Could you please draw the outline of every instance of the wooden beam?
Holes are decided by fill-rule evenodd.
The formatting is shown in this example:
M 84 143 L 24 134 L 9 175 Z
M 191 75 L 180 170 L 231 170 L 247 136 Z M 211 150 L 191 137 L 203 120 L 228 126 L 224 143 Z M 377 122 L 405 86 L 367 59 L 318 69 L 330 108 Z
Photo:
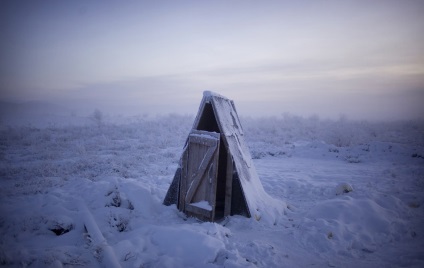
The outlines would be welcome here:
M 231 214 L 231 208 L 232 188 L 233 168 L 233 160 L 231 154 L 227 148 L 227 162 L 226 167 L 227 165 L 226 172 L 226 180 L 225 197 L 224 216 L 230 216 Z
M 180 187 L 178 202 L 178 208 L 180 211 L 184 211 L 185 207 L 185 198 L 187 190 L 187 175 L 188 155 L 188 143 L 183 152 L 183 155 L 181 161 L 181 174 Z
M 194 206 L 190 204 L 186 204 L 186 211 L 192 213 L 196 215 L 200 215 L 208 219 L 209 220 L 213 221 L 212 216 L 212 214 L 214 209 L 213 207 L 211 211 L 200 208 L 196 206 Z

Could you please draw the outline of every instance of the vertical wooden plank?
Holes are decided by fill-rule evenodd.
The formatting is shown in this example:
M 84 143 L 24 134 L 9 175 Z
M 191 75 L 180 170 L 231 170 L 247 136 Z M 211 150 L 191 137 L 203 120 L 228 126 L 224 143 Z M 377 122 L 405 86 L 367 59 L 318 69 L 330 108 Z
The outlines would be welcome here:
M 212 212 L 211 219 L 209 220 L 213 221 L 215 220 L 216 206 L 217 179 L 218 173 L 218 169 L 219 149 L 219 142 L 218 142 L 215 153 L 213 159 L 210 169 L 206 174 L 207 178 L 207 184 L 210 184 L 209 196 L 208 198 L 210 203 L 212 207 Z
M 183 153 L 181 165 L 181 174 L 180 187 L 180 191 L 178 200 L 179 200 L 178 208 L 180 211 L 184 211 L 185 209 L 185 199 L 187 188 L 187 175 L 188 169 L 187 171 L 188 155 L 188 144 L 187 146 Z
M 231 214 L 231 207 L 232 189 L 233 169 L 233 160 L 230 152 L 228 150 L 227 153 L 227 161 L 226 180 L 225 199 L 224 216 L 230 216 Z

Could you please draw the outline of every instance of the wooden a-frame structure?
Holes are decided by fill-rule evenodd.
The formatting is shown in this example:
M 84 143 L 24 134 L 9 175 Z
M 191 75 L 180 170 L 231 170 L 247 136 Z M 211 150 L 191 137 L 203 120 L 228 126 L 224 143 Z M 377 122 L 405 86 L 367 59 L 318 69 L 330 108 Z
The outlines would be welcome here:
M 192 130 L 188 137 L 175 175 L 164 200 L 165 205 L 177 204 L 178 209 L 189 216 L 193 216 L 205 221 L 216 221 L 230 215 L 242 215 L 259 220 L 266 208 L 274 204 L 264 190 L 255 170 L 249 150 L 244 141 L 244 134 L 233 101 L 215 93 L 205 91 Z

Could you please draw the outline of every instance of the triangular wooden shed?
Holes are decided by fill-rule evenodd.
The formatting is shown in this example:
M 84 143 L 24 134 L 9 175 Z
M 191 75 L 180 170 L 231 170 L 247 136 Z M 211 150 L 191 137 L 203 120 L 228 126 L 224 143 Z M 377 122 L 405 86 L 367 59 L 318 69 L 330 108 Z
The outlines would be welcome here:
M 175 175 L 164 200 L 165 205 L 177 204 L 178 209 L 189 216 L 193 216 L 202 220 L 213 221 L 219 220 L 228 215 L 242 215 L 260 220 L 264 212 L 275 211 L 281 211 L 281 204 L 267 195 L 258 177 L 252 161 L 250 153 L 244 139 L 244 134 L 233 101 L 215 93 L 205 91 L 192 130 L 189 135 Z

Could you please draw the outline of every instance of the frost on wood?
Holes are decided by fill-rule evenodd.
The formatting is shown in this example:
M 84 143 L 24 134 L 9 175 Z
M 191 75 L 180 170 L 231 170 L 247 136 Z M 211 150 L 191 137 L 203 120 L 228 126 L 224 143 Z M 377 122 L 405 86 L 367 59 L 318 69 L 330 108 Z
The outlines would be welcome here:
M 176 204 L 180 210 L 185 211 L 186 207 L 191 209 L 194 204 L 189 202 L 195 196 L 199 196 L 194 203 L 201 200 L 215 200 L 215 197 L 211 199 L 206 197 L 202 198 L 202 194 L 211 193 L 210 187 L 216 188 L 216 199 L 211 205 L 212 214 L 196 210 L 196 212 L 190 211 L 194 215 L 198 213 L 203 215 L 199 218 L 214 220 L 230 215 L 240 214 L 270 223 L 275 224 L 280 216 L 284 214 L 285 207 L 284 202 L 271 198 L 265 191 L 258 177 L 248 148 L 244 139 L 244 133 L 233 101 L 213 92 L 206 91 L 200 105 L 198 113 L 194 122 L 192 132 L 189 136 L 181 161 L 164 201 L 165 205 Z M 202 160 L 197 172 L 190 173 L 197 169 L 192 165 L 197 165 L 193 160 L 203 156 L 195 154 L 201 147 L 192 149 L 191 139 L 198 138 L 203 140 L 203 144 L 217 134 L 221 137 L 217 141 L 219 148 L 216 153 L 220 155 L 215 158 L 208 157 L 207 166 Z M 199 171 L 212 170 L 213 165 L 218 165 L 217 173 L 211 177 L 211 174 L 203 176 L 209 178 L 210 186 L 207 184 L 201 187 L 203 178 L 198 175 Z M 195 195 L 191 186 L 192 182 L 187 186 L 186 180 L 190 180 L 196 176 L 196 189 L 200 184 L 199 193 Z

